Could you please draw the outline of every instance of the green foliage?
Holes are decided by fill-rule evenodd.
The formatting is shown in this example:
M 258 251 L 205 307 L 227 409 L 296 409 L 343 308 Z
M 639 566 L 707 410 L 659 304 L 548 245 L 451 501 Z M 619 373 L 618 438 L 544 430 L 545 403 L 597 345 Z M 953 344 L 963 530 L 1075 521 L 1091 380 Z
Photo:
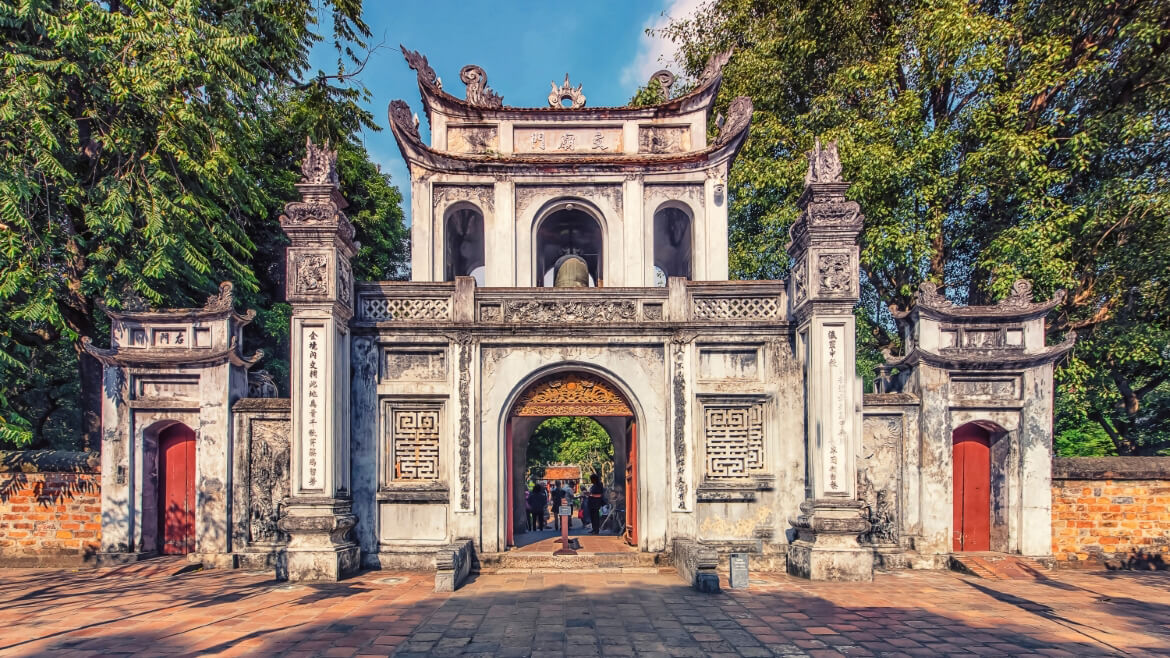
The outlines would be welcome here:
M 553 417 L 542 422 L 535 430 L 529 442 L 527 452 L 527 464 L 539 467 L 551 464 L 580 465 L 584 478 L 595 471 L 607 475 L 612 469 L 614 453 L 612 441 L 604 429 L 590 417 Z
M 46 429 L 63 417 L 66 378 L 79 385 L 85 433 L 93 434 L 100 382 L 78 353 L 82 335 L 103 342 L 108 329 L 98 304 L 119 308 L 124 293 L 132 292 L 159 306 L 197 306 L 223 279 L 234 281 L 241 303 L 262 311 L 247 340 L 275 355 L 287 344 L 287 309 L 279 307 L 284 240 L 276 220 L 281 205 L 295 197 L 293 186 L 306 134 L 338 143 L 345 190 L 356 202 L 351 210 L 367 257 L 355 266 L 359 273 L 380 274 L 400 268 L 404 233 L 398 193 L 373 166 L 354 135 L 363 128 L 374 128 L 371 116 L 356 104 L 367 93 L 348 78 L 369 30 L 360 19 L 361 1 L 163 0 L 32 0 L 0 4 L 0 255 L 0 442 L 10 445 L 43 445 Z M 301 80 L 308 68 L 308 49 L 323 38 L 313 31 L 319 12 L 328 12 L 339 58 L 338 73 Z M 279 375 L 288 365 L 272 359 L 267 365 Z M 58 434 L 78 433 L 78 426 L 68 423 Z
M 1016 278 L 1032 279 L 1040 297 L 1068 289 L 1068 301 L 1053 315 L 1048 331 L 1054 340 L 1075 329 L 1081 342 L 1060 375 L 1060 408 L 1085 407 L 1084 420 L 1104 430 L 1120 454 L 1144 454 L 1170 447 L 1161 391 L 1170 374 L 1165 362 L 1170 344 L 1170 257 L 1170 129 L 1170 5 L 1132 0 L 1110 3 L 1062 1 L 1026 4 L 999 2 L 863 2 L 715 0 L 693 18 L 672 23 L 663 33 L 674 40 L 687 73 L 697 75 L 709 54 L 735 47 L 717 103 L 722 108 L 736 95 L 751 95 L 755 108 L 750 135 L 730 176 L 731 265 L 736 277 L 783 278 L 790 267 L 784 250 L 814 138 L 837 140 L 851 192 L 867 216 L 861 247 L 864 282 L 860 348 L 893 346 L 900 324 L 876 298 L 907 311 L 919 282 L 933 280 L 955 301 L 981 305 L 1003 297 Z M 1096 430 L 1082 424 L 1076 436 L 1098 436 Z

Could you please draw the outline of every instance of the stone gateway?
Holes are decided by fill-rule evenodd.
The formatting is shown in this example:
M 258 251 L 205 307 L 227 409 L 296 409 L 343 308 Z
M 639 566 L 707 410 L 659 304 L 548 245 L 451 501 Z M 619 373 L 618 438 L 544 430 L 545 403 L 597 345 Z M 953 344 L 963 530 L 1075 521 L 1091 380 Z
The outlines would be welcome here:
M 286 296 L 292 306 L 290 399 L 275 399 L 271 380 L 247 371 L 258 357 L 239 354 L 240 328 L 252 318 L 233 311 L 230 285 L 201 309 L 112 312 L 112 348 L 87 348 L 105 364 L 101 548 L 110 559 L 158 552 L 165 473 L 159 471 L 160 436 L 179 423 L 194 432 L 192 553 L 209 565 L 267 567 L 292 580 L 334 580 L 363 567 L 439 569 L 451 589 L 479 555 L 509 552 L 524 524 L 524 455 L 535 428 L 549 416 L 591 416 L 614 443 L 614 500 L 625 506 L 626 540 L 640 552 L 668 553 L 696 588 L 712 590 L 731 553 L 746 554 L 754 570 L 783 570 L 817 580 L 869 580 L 874 568 L 937 568 L 969 546 L 1030 556 L 1050 555 L 1052 366 L 1073 344 L 1045 345 L 1044 316 L 1059 300 L 1036 302 L 1024 281 L 998 306 L 959 307 L 926 283 L 905 322 L 905 353 L 879 368 L 878 392 L 864 395 L 856 369 L 854 305 L 859 301 L 859 247 L 864 209 L 850 199 L 835 144 L 816 144 L 788 249 L 794 267 L 789 281 L 728 281 L 727 175 L 752 119 L 751 99 L 736 97 L 718 121 L 710 116 L 728 54 L 714 57 L 692 90 L 652 107 L 588 108 L 582 85 L 554 84 L 546 107 L 507 107 L 479 66 L 463 67 L 464 99 L 443 88 L 424 55 L 402 49 L 417 75 L 430 141 L 406 101 L 390 102 L 389 124 L 409 166 L 413 217 L 411 282 L 354 282 L 350 263 L 357 251 L 330 148 L 308 143 L 299 200 L 288 204 L 280 221 L 288 237 Z

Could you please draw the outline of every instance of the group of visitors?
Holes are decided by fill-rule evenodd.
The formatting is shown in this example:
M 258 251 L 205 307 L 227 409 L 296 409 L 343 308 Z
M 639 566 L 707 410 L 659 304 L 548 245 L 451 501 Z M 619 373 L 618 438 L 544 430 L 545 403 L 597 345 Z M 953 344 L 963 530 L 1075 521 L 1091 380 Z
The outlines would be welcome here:
M 535 483 L 526 497 L 526 505 L 528 516 L 528 526 L 530 530 L 545 530 L 550 507 L 554 520 L 553 529 L 560 531 L 560 519 L 559 510 L 562 505 L 568 505 L 573 509 L 580 510 L 582 523 L 589 526 L 592 534 L 599 534 L 601 525 L 600 512 L 606 501 L 606 489 L 601 483 L 599 474 L 595 473 L 590 476 L 590 486 L 584 495 L 584 508 L 575 492 L 573 484 L 566 481 L 562 487 L 560 482 L 554 482 L 551 491 L 546 490 L 544 484 L 540 482 Z M 569 519 L 571 529 L 572 513 Z M 586 512 L 588 520 L 586 524 Z

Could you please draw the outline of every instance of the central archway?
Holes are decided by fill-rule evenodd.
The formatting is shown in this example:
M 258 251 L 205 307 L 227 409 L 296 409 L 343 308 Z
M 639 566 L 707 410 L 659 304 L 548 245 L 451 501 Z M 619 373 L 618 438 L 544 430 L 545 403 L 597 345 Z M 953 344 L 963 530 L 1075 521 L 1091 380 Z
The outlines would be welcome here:
M 600 424 L 614 444 L 614 480 L 609 503 L 621 505 L 625 513 L 625 542 L 633 546 L 638 546 L 638 497 L 637 424 L 635 412 L 626 395 L 605 377 L 583 370 L 561 370 L 538 377 L 524 388 L 507 411 L 505 442 L 506 483 L 506 546 L 515 546 L 515 532 L 523 527 L 525 483 L 523 477 L 528 441 L 536 427 L 549 418 L 562 417 L 588 417 Z

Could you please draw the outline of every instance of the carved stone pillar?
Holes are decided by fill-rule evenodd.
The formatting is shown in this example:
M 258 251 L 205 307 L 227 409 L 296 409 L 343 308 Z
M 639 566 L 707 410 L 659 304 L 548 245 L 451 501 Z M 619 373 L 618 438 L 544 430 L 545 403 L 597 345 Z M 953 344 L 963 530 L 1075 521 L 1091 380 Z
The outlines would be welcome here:
M 801 504 L 801 514 L 790 522 L 798 533 L 789 550 L 788 572 L 816 580 L 872 580 L 873 550 L 859 542 L 859 536 L 869 529 L 856 493 L 856 457 L 861 442 L 860 383 L 855 373 L 855 321 L 852 310 L 859 298 L 859 238 L 863 218 L 857 203 L 844 199 L 849 184 L 843 181 L 835 142 L 822 149 L 819 141 L 810 155 L 804 191 L 798 202 L 802 214 L 792 228 L 789 251 L 795 262 L 790 279 L 791 312 L 798 324 L 799 355 L 804 371 L 807 414 L 808 475 L 805 502 Z
M 279 221 L 291 242 L 286 254 L 286 299 L 292 304 L 291 339 L 291 410 L 292 420 L 291 495 L 279 525 L 290 536 L 284 573 L 276 574 L 292 580 L 336 580 L 359 568 L 359 549 L 350 532 L 358 521 L 352 512 L 349 461 L 350 336 L 348 323 L 353 314 L 353 286 L 350 260 L 355 254 L 354 229 L 343 211 L 347 204 L 338 188 L 335 152 L 309 142 L 302 169 L 304 177 L 297 186 L 303 200 L 287 204 Z

